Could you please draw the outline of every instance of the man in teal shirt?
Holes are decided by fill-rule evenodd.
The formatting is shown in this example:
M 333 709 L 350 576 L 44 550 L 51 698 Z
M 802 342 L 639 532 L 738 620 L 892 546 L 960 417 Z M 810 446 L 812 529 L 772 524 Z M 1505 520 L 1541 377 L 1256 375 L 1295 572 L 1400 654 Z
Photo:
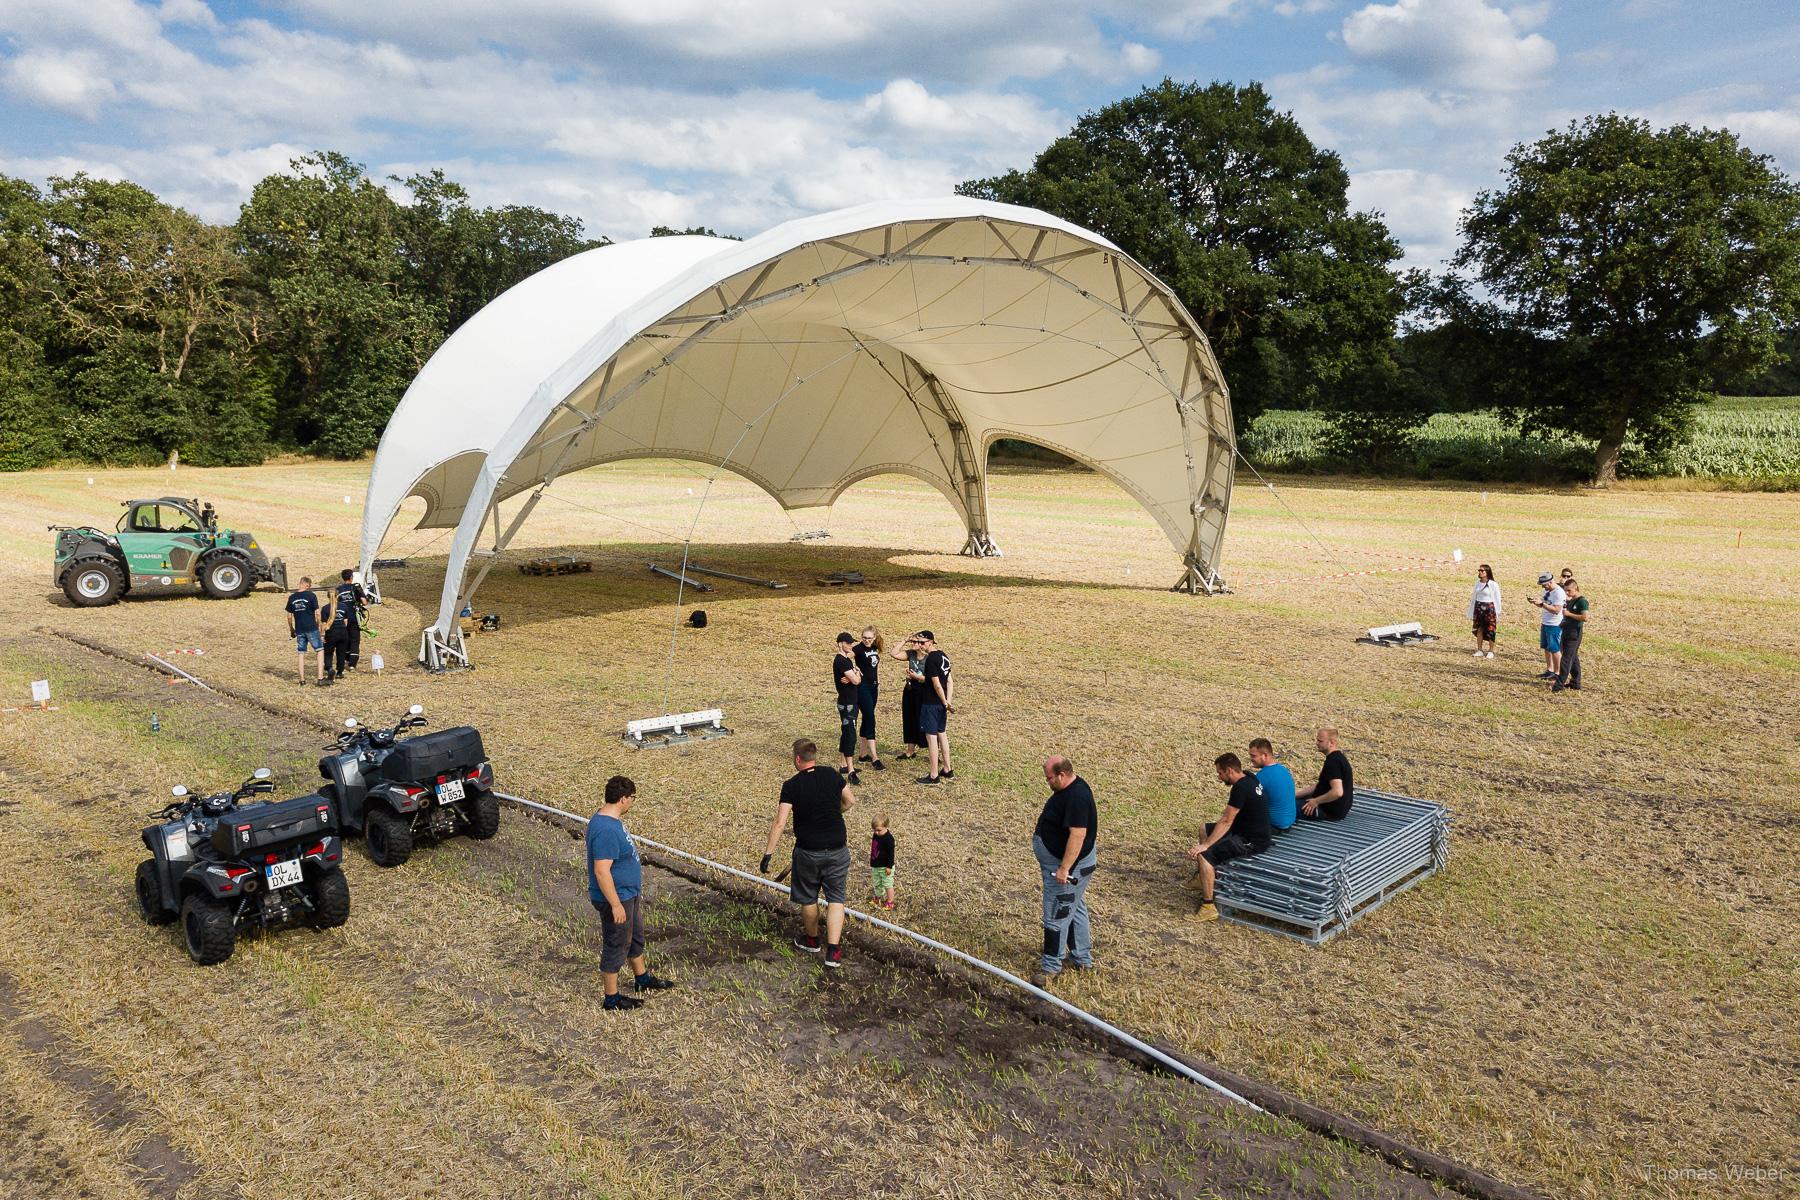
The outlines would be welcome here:
M 1260 737 L 1249 742 L 1249 757 L 1258 781 L 1262 786 L 1266 796 L 1270 825 L 1277 832 L 1287 829 L 1293 825 L 1297 817 L 1296 782 L 1288 768 L 1275 760 L 1272 744 L 1269 739 Z
M 649 972 L 645 958 L 641 861 L 622 821 L 636 800 L 635 783 L 626 777 L 614 776 L 605 784 L 604 803 L 587 824 L 586 841 L 590 901 L 602 918 L 603 948 L 600 965 L 604 992 L 603 1008 L 611 1012 L 641 1007 L 643 1000 L 619 992 L 619 969 L 629 963 L 638 993 L 670 989 L 674 984 Z

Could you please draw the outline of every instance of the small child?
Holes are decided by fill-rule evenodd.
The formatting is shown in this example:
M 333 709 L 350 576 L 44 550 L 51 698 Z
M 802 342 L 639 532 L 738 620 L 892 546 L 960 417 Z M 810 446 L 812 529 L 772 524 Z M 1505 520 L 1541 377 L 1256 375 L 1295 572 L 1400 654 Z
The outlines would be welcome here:
M 895 860 L 895 840 L 889 829 L 888 817 L 880 814 L 871 820 L 872 835 L 870 850 L 870 858 L 872 889 L 877 906 L 890 910 L 895 908 L 893 876 Z

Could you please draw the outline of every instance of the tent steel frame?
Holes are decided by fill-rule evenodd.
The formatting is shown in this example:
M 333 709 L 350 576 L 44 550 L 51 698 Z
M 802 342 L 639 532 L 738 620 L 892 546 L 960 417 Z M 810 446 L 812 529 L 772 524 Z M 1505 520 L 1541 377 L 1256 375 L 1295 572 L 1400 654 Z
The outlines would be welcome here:
M 445 581 L 438 622 L 424 630 L 419 659 L 432 670 L 469 665 L 466 646 L 453 616 L 465 607 L 547 489 L 559 477 L 578 445 L 603 419 L 722 326 L 765 307 L 841 281 L 871 269 L 917 264 L 1011 268 L 1031 272 L 1117 317 L 1129 329 L 1177 411 L 1189 484 L 1191 525 L 1182 574 L 1171 590 L 1212 596 L 1228 590 L 1207 552 L 1201 524 L 1217 520 L 1213 556 L 1222 540 L 1226 506 L 1234 464 L 1232 446 L 1207 422 L 1205 480 L 1197 463 L 1193 424 L 1201 407 L 1214 408 L 1225 400 L 1216 369 L 1202 334 L 1179 323 L 1180 305 L 1166 286 L 1147 273 L 1133 273 L 1146 293 L 1130 306 L 1118 252 L 1091 245 L 1042 259 L 1035 257 L 1049 231 L 1040 228 L 1030 251 L 1023 256 L 990 218 L 983 223 L 1014 256 L 926 254 L 919 249 L 958 222 L 942 219 L 898 249 L 878 254 L 844 242 L 855 233 L 811 242 L 855 255 L 860 260 L 759 295 L 775 268 L 804 244 L 765 262 L 735 302 L 727 302 L 724 280 L 707 291 L 722 303 L 717 311 L 694 314 L 669 313 L 628 338 L 597 371 L 567 389 L 550 408 L 578 416 L 575 427 L 544 438 L 542 426 L 522 443 L 498 474 L 485 464 L 472 490 L 484 493 L 479 504 L 466 506 L 456 530 L 477 535 L 491 518 L 495 532 L 491 548 L 470 548 L 467 557 L 483 560 L 472 578 Z M 897 347 L 891 347 L 920 377 L 930 404 L 928 410 L 858 334 L 850 333 L 858 353 L 869 355 L 922 413 L 929 411 L 947 426 L 952 453 L 948 462 L 968 532 L 962 554 L 980 558 L 1000 555 L 988 525 L 985 468 L 956 406 L 936 376 Z M 527 453 L 541 453 L 561 441 L 560 451 L 503 530 L 499 511 L 507 469 Z M 680 340 L 616 393 L 607 395 L 619 357 L 631 346 L 666 333 L 680 332 Z M 1059 274 L 1053 267 L 1098 255 L 1107 256 L 1118 302 Z M 1189 341 L 1181 383 L 1172 381 L 1150 344 L 1174 334 Z M 568 399 L 585 389 L 595 373 L 601 375 L 591 412 Z M 1172 321 L 1146 320 L 1139 314 L 1159 299 Z M 538 397 L 547 398 L 555 378 L 540 383 Z M 1197 373 L 1202 384 L 1198 395 L 1186 394 Z M 883 231 L 891 245 L 893 226 Z

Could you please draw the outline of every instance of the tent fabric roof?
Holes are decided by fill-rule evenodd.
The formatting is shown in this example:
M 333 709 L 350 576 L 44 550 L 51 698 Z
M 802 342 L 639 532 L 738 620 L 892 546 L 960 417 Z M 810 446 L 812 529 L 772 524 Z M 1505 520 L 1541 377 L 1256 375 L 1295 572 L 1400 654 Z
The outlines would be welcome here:
M 406 497 L 426 500 L 421 528 L 457 528 L 436 630 L 450 633 L 469 561 L 497 503 L 586 466 L 633 457 L 667 457 L 718 464 L 754 481 L 788 509 L 828 504 L 859 478 L 900 471 L 933 484 L 966 521 L 974 553 L 992 548 L 986 513 L 986 446 L 1002 436 L 1041 443 L 1104 472 L 1147 509 L 1202 582 L 1213 582 L 1229 498 L 1234 448 L 1228 391 L 1204 336 L 1170 291 L 1104 238 L 1039 211 L 959 197 L 875 203 L 799 219 L 742 242 L 706 237 L 655 238 L 597 248 L 556 264 L 509 289 L 458 329 L 418 374 L 389 422 L 375 459 L 364 512 L 362 560 L 365 573 Z M 534 499 L 497 536 L 503 548 Z

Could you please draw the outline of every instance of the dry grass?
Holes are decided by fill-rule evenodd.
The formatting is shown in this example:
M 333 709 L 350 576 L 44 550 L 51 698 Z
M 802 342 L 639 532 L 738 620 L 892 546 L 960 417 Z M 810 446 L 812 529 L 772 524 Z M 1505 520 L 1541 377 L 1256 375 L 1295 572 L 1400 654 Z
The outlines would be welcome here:
M 561 548 L 595 556 L 594 575 L 528 580 L 502 564 L 476 601 L 505 627 L 473 641 L 479 670 L 431 680 L 404 666 L 435 599 L 442 542 L 383 579 L 391 601 L 377 616 L 390 671 L 327 692 L 295 689 L 274 595 L 224 605 L 183 598 L 77 611 L 49 598 L 47 520 L 107 520 L 117 498 L 169 488 L 167 472 L 26 474 L 0 482 L 0 617 L 8 630 L 61 627 L 137 651 L 203 645 L 197 672 L 322 719 L 396 711 L 410 700 L 481 727 L 506 785 L 570 808 L 592 805 L 596 780 L 621 769 L 640 780 L 639 830 L 697 850 L 752 864 L 792 736 L 832 734 L 826 655 L 839 628 L 935 628 L 958 667 L 957 784 L 928 792 L 899 770 L 869 780 L 864 803 L 894 816 L 904 921 L 1020 968 L 1035 939 L 1035 873 L 1024 845 L 1041 794 L 1038 757 L 1068 751 L 1100 794 L 1105 848 L 1094 894 L 1104 971 L 1068 986 L 1078 1003 L 1518 1182 L 1579 1196 L 1689 1194 L 1672 1167 L 1800 1167 L 1796 839 L 1800 761 L 1782 721 L 1796 694 L 1800 496 L 1287 484 L 1282 494 L 1339 557 L 1331 560 L 1265 490 L 1244 486 L 1234 508 L 1226 575 L 1244 582 L 1235 598 L 1199 602 L 1159 590 L 1177 571 L 1166 544 L 1129 500 L 1090 476 L 1010 472 L 995 481 L 994 523 L 1008 558 L 978 563 L 934 553 L 961 540 L 942 501 L 911 482 L 880 478 L 847 494 L 830 518 L 833 541 L 788 545 L 792 525 L 750 485 L 722 479 L 698 522 L 701 562 L 794 583 L 777 594 L 726 583 L 705 598 L 710 628 L 676 631 L 672 586 L 642 570 L 692 518 L 702 480 L 683 468 L 639 463 L 576 476 L 552 492 L 609 515 L 547 499 L 514 557 Z M 1179 849 L 1221 802 L 1209 759 L 1267 733 L 1304 777 L 1315 723 L 1340 725 L 1364 783 L 1445 800 L 1458 814 L 1451 869 L 1320 952 L 1235 927 L 1189 927 L 1175 882 Z M 426 946 L 413 946 L 369 914 L 418 910 L 418 877 L 454 892 L 447 853 L 405 879 L 363 871 L 341 951 L 289 939 L 244 960 L 283 988 L 276 1000 L 235 993 L 230 1003 L 284 1005 L 317 989 L 339 1056 L 367 1056 L 351 1001 L 380 991 L 370 957 L 397 958 L 423 988 L 438 967 L 482 977 L 513 947 L 573 936 L 533 916 L 494 921 L 470 904 Z M 182 474 L 178 491 L 201 493 L 315 576 L 349 562 L 364 467 L 308 465 Z M 1596 602 L 1587 692 L 1552 698 L 1530 680 L 1535 635 L 1522 600 L 1538 570 L 1569 564 Z M 1510 600 L 1499 661 L 1473 662 L 1462 637 L 1463 567 L 1263 585 L 1254 582 L 1446 557 L 1454 546 L 1497 568 Z M 94 713 L 76 703 L 91 677 L 64 649 L 0 667 L 9 697 L 38 669 L 53 676 L 68 715 L 8 717 L 7 738 L 46 720 L 108 727 L 148 718 L 137 695 Z M 628 718 L 722 702 L 737 738 L 634 756 L 615 737 Z M 256 757 L 166 688 L 165 742 L 181 749 L 138 772 L 147 792 L 195 752 L 237 771 Z M 443 1032 L 410 1034 L 397 1091 L 459 1087 Z M 14 897 L 5 968 L 45 986 L 62 967 L 36 959 L 44 915 Z M 1386 652 L 1350 643 L 1357 627 L 1413 617 L 1448 637 L 1437 647 Z M 968 1156 L 981 1137 L 965 1107 L 920 1102 L 942 1152 Z M 674 1059 L 713 1050 L 689 1012 L 646 1028 Z M 523 1129 L 545 1118 L 522 1091 L 479 1086 L 488 1106 Z M 108 1064 L 153 1098 L 169 1094 L 147 1047 Z M 94 974 L 143 959 L 143 931 L 120 927 Z M 683 1095 L 744 1124 L 774 1095 L 731 1104 L 729 1090 Z M 863 568 L 873 583 L 853 593 L 812 586 L 811 577 L 842 566 Z M 120 849 L 94 883 L 123 896 L 131 858 Z M 743 1047 L 728 1080 L 774 1068 Z M 80 833 L 97 846 L 122 834 L 118 820 Z M 570 1157 L 520 1167 L 571 1179 Z M 610 1161 L 594 1157 L 581 1179 L 606 1181 Z M 426 545 L 428 534 L 406 533 L 387 552 Z M 279 767 L 307 769 L 298 746 Z M 452 1137 L 429 1118 L 420 1137 Z M 74 817 L 45 802 L 42 821 Z

